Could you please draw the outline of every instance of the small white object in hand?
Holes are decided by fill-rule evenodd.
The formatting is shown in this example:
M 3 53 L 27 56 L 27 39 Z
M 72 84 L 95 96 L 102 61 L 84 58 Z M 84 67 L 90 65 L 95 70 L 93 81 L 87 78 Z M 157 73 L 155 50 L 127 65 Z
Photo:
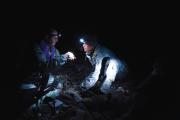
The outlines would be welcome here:
M 68 58 L 73 60 L 76 59 L 76 58 L 72 52 L 67 52 L 68 56 Z

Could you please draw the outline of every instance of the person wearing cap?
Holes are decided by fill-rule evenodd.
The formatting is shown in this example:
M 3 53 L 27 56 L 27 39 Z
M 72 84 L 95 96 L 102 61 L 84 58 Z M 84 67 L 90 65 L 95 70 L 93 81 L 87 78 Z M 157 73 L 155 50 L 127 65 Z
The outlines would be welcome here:
M 38 105 L 39 106 L 40 106 L 44 99 L 48 97 L 55 98 L 59 96 L 62 90 L 63 86 L 63 84 L 61 80 L 56 77 L 56 74 L 53 73 L 53 70 L 57 68 L 59 69 L 63 65 L 69 60 L 71 61 L 75 59 L 77 59 L 76 58 L 72 52 L 67 52 L 64 54 L 60 54 L 58 48 L 57 50 L 56 45 L 58 41 L 61 37 L 61 34 L 55 29 L 50 29 L 45 33 L 44 38 L 44 39 L 39 42 L 40 43 L 35 44 L 34 49 L 35 58 L 36 63 L 33 64 L 37 65 L 36 68 L 36 69 L 34 72 L 36 77 L 40 78 L 39 82 L 39 86 L 35 86 L 37 87 L 40 94 L 37 99 Z M 30 107 L 31 108 L 37 107 L 37 102 Z M 24 86 L 27 87 L 23 89 L 25 89 L 28 87 Z
M 39 44 L 36 44 L 34 48 L 35 54 L 37 60 L 38 66 L 37 70 L 42 73 L 48 76 L 44 76 L 49 78 L 50 79 L 52 72 L 52 70 L 56 68 L 57 66 L 58 68 L 60 67 L 66 63 L 67 63 L 68 60 L 74 60 L 75 58 L 74 54 L 71 52 L 67 52 L 64 54 L 60 54 L 58 48 L 57 50 L 56 45 L 58 41 L 61 37 L 61 34 L 55 29 L 48 29 L 46 33 L 45 34 L 44 40 L 41 40 Z
M 64 54 L 60 54 L 58 50 L 55 46 L 60 38 L 61 38 L 61 34 L 56 30 L 54 29 L 50 29 L 52 30 L 49 30 L 47 34 L 45 36 L 44 40 L 41 41 L 40 44 L 36 45 L 34 50 L 35 52 L 36 57 L 38 62 L 38 65 L 39 67 L 44 69 L 45 68 L 49 68 L 63 65 L 64 64 L 68 61 L 66 60 L 74 60 L 75 58 L 74 54 L 72 52 L 68 52 Z
M 99 92 L 105 94 L 111 93 L 112 89 L 112 85 L 116 79 L 119 81 L 119 84 L 127 74 L 128 73 L 128 69 L 127 65 L 124 60 L 121 59 L 116 56 L 113 52 L 106 48 L 100 45 L 97 41 L 97 40 L 96 36 L 92 35 L 84 35 L 80 40 L 80 42 L 85 53 L 86 58 L 91 64 L 94 69 L 82 82 L 80 85 L 81 90 L 84 91 L 91 90 L 95 88 L 98 89 Z

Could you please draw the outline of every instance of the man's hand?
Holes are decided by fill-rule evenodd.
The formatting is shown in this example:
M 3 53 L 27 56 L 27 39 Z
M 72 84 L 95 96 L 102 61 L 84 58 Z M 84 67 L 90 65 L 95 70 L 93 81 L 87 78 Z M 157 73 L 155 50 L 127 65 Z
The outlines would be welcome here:
M 76 59 L 75 55 L 71 52 L 68 52 L 66 53 L 67 59 L 72 60 Z

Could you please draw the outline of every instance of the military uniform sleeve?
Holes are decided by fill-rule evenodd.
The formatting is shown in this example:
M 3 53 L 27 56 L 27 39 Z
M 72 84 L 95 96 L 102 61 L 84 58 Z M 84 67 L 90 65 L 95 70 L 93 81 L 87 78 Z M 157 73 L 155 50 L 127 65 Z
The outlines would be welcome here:
M 56 52 L 55 57 L 58 62 L 58 65 L 64 65 L 67 61 L 67 57 L 66 59 L 65 54 L 60 55 L 59 51 L 56 49 Z
M 109 64 L 105 72 L 105 76 L 106 76 L 102 85 L 100 89 L 101 91 L 101 92 L 105 93 L 105 94 L 110 92 L 110 88 L 112 84 L 113 81 L 114 83 L 117 73 L 118 73 L 118 69 L 119 67 L 117 61 L 113 59 L 112 58 L 109 62 Z
M 38 61 L 42 63 L 46 63 L 47 62 L 46 57 L 39 46 L 37 44 L 34 48 L 35 54 Z
M 95 70 L 89 74 L 81 84 L 81 88 L 84 90 L 87 90 L 94 86 L 97 81 L 99 78 L 100 71 L 101 67 L 101 63 L 99 63 L 95 65 Z

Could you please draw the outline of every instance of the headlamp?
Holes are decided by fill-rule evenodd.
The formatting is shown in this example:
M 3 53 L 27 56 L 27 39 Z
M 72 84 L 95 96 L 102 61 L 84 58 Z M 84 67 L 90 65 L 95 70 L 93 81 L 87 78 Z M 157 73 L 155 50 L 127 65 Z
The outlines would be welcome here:
M 82 38 L 79 40 L 81 41 L 79 42 L 84 44 L 85 42 L 86 41 Z

